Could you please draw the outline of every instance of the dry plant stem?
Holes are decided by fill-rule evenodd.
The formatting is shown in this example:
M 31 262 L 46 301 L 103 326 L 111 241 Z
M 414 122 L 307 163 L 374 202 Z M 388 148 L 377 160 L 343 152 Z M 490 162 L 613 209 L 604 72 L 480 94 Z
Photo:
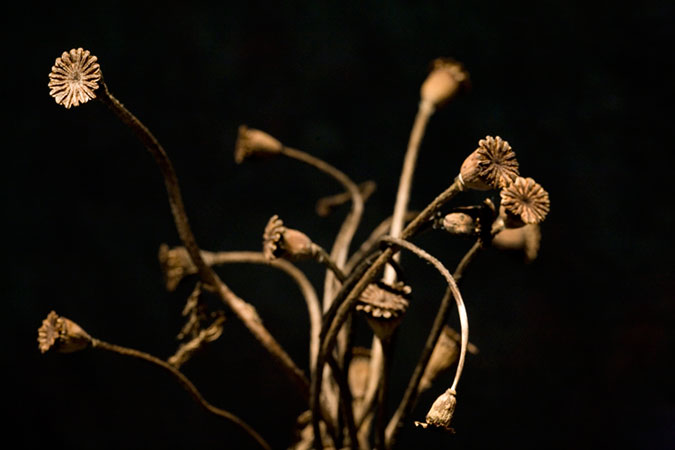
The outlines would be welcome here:
M 353 409 L 353 403 L 350 388 L 345 375 L 334 358 L 329 355 L 327 362 L 337 383 L 339 388 L 340 400 L 346 426 L 348 431 L 350 442 L 350 448 L 359 448 L 357 436 L 357 431 L 354 420 Z
M 337 194 L 321 198 L 316 203 L 316 210 L 318 215 L 323 216 L 328 216 L 333 209 L 352 200 L 352 194 L 348 191 Z M 369 180 L 359 184 L 358 188 L 365 203 L 375 190 L 376 189 L 376 185 L 374 181 Z
M 385 449 L 386 406 L 389 388 L 389 376 L 392 352 L 392 344 L 391 339 L 380 340 L 382 347 L 382 368 L 378 392 L 377 407 L 375 438 L 376 449 Z
M 315 375 L 312 380 L 310 391 L 311 402 L 310 406 L 313 411 L 319 411 L 319 387 L 321 383 L 325 358 L 333 349 L 338 332 L 348 317 L 360 295 L 371 281 L 378 275 L 388 261 L 396 251 L 391 247 L 384 250 L 360 278 L 356 284 L 345 297 L 340 299 L 340 304 L 336 308 L 335 316 L 326 314 L 322 328 L 319 354 L 317 360 Z M 401 239 L 409 239 L 445 204 L 463 190 L 461 182 L 455 180 L 451 185 L 431 202 L 413 221 L 408 224 L 401 234 Z M 316 438 L 320 434 L 318 416 L 313 414 L 313 425 Z M 319 439 L 315 439 L 315 446 L 320 449 L 322 445 Z M 336 297 L 336 301 L 341 296 L 339 292 Z M 348 285 L 345 281 L 342 290 Z
M 252 428 L 245 422 L 238 417 L 231 413 L 214 406 L 207 401 L 191 381 L 180 371 L 166 362 L 152 355 L 136 350 L 112 344 L 96 339 L 92 339 L 92 347 L 110 351 L 121 355 L 128 356 L 143 360 L 161 368 L 170 373 L 193 398 L 195 401 L 207 411 L 213 414 L 221 417 L 233 423 L 257 442 L 263 449 L 271 449 L 270 445 Z
M 249 263 L 267 265 L 283 271 L 292 278 L 299 288 L 306 302 L 309 317 L 310 327 L 310 371 L 314 371 L 313 366 L 318 351 L 319 335 L 321 327 L 321 310 L 319 300 L 315 290 L 313 286 L 306 277 L 303 272 L 290 262 L 283 259 L 276 259 L 272 261 L 267 260 L 262 252 L 249 252 L 245 251 L 237 252 L 233 251 L 212 253 L 213 252 L 201 251 L 202 255 L 207 264 L 212 265 L 216 265 L 230 263 Z
M 386 436 L 386 448 L 392 448 L 396 435 L 402 424 L 415 405 L 419 392 L 419 384 L 440 334 L 449 314 L 452 296 L 454 296 L 460 312 L 460 321 L 462 325 L 461 336 L 461 351 L 453 387 L 455 389 L 460 376 L 468 343 L 468 323 L 465 328 L 463 321 L 467 319 L 464 307 L 460 307 L 461 298 L 457 297 L 450 280 L 454 278 L 456 288 L 456 281 L 461 278 L 465 269 L 482 247 L 482 242 L 479 238 L 464 256 L 452 276 L 440 263 L 432 263 L 448 282 L 448 286 L 440 305 L 425 344 L 402 399 L 387 427 Z M 395 239 L 385 239 L 398 245 Z M 423 257 L 419 252 L 418 256 Z M 413 245 L 408 243 L 406 245 Z
M 202 259 L 198 245 L 190 227 L 185 210 L 176 174 L 168 155 L 151 132 L 127 109 L 114 97 L 110 93 L 106 84 L 103 82 L 97 97 L 116 114 L 121 121 L 130 127 L 154 158 L 163 176 L 175 224 L 180 238 L 197 268 L 203 282 L 215 288 L 216 292 L 260 343 L 265 347 L 275 360 L 283 368 L 285 373 L 298 388 L 304 399 L 308 399 L 308 381 L 303 373 L 263 325 L 261 320 L 254 308 L 231 291 L 208 265 Z

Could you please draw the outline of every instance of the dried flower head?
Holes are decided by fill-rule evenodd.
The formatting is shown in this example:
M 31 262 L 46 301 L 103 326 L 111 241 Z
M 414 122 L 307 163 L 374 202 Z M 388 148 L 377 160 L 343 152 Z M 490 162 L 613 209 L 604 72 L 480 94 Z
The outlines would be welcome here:
M 468 236 L 476 234 L 479 232 L 478 223 L 473 217 L 468 214 L 460 212 L 455 212 L 448 214 L 443 218 L 441 226 L 446 231 L 452 234 L 463 235 Z
M 238 136 L 235 145 L 235 150 L 234 157 L 237 164 L 241 163 L 246 159 L 252 156 L 272 155 L 280 153 L 283 147 L 280 141 L 265 132 L 256 129 L 252 129 L 242 124 L 238 130 Z
M 454 432 L 454 430 L 449 426 L 453 417 L 456 405 L 456 391 L 449 389 L 436 399 L 426 416 L 426 423 L 415 422 L 416 425 L 426 428 L 430 425 L 447 431 Z
M 435 107 L 441 106 L 451 99 L 458 91 L 462 87 L 468 85 L 469 79 L 468 73 L 464 68 L 462 64 L 450 58 L 437 58 L 432 62 L 432 66 L 429 74 L 421 87 L 421 97 L 423 101 L 428 102 Z
M 297 230 L 285 227 L 282 220 L 276 214 L 269 219 L 263 234 L 263 253 L 266 259 L 271 261 L 277 258 L 282 258 L 301 259 L 314 257 L 318 253 L 318 248 L 307 235 Z
M 464 162 L 461 167 L 459 178 L 467 188 L 478 190 L 501 189 L 511 184 L 519 174 L 518 165 L 515 154 L 510 145 L 499 137 L 486 136 L 486 138 L 479 141 L 479 146 Z
M 544 220 L 550 209 L 550 205 L 549 194 L 537 183 L 531 178 L 527 178 L 517 177 L 515 181 L 509 186 L 505 188 L 500 192 L 501 198 L 501 208 L 502 212 L 505 216 L 504 220 L 507 227 L 514 228 L 527 224 L 537 224 Z
M 89 51 L 78 48 L 63 53 L 55 62 L 49 75 L 49 82 L 50 94 L 57 103 L 67 108 L 88 102 L 96 97 L 95 92 L 98 88 L 101 77 L 101 71 L 96 56 L 92 55 Z
M 170 292 L 174 291 L 180 282 L 185 276 L 197 273 L 197 268 L 192 261 L 186 248 L 184 247 L 176 247 L 171 249 L 165 244 L 161 244 L 159 250 L 158 258 L 164 275 L 166 288 Z
M 54 311 L 51 311 L 38 330 L 38 337 L 39 349 L 43 354 L 52 348 L 59 352 L 66 353 L 77 351 L 88 347 L 91 343 L 91 337 L 78 325 L 67 318 L 58 316 Z
M 409 298 L 411 291 L 410 287 L 401 282 L 397 282 L 393 285 L 389 285 L 383 282 L 370 283 L 361 294 L 358 302 L 356 305 L 356 310 L 366 313 L 368 322 L 376 335 L 382 339 L 386 339 L 390 337 L 393 332 L 400 323 L 409 304 Z
M 494 247 L 504 250 L 516 250 L 524 252 L 526 262 L 531 262 L 537 257 L 540 246 L 541 238 L 540 226 L 537 224 L 530 224 L 517 228 L 506 228 L 494 236 L 492 243 Z

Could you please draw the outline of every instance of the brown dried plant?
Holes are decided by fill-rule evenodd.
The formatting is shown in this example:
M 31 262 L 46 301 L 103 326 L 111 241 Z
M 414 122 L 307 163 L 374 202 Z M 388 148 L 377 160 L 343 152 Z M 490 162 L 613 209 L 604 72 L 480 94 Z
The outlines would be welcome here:
M 133 131 L 155 160 L 164 180 L 180 244 L 174 248 L 162 243 L 158 254 L 168 292 L 175 290 L 180 283 L 194 283 L 194 288 L 183 310 L 186 322 L 179 334 L 181 342 L 175 354 L 165 360 L 137 350 L 122 347 L 93 338 L 73 322 L 51 311 L 38 330 L 39 348 L 43 353 L 51 349 L 64 352 L 95 348 L 144 360 L 170 373 L 206 411 L 231 422 L 263 448 L 270 448 L 262 436 L 238 417 L 209 403 L 179 368 L 202 347 L 220 336 L 226 323 L 224 311 L 209 311 L 201 298 L 202 288 L 216 295 L 234 317 L 242 322 L 306 403 L 307 409 L 297 420 L 297 440 L 290 448 L 393 448 L 399 428 L 413 424 L 409 419 L 422 391 L 443 380 L 442 373 L 456 363 L 453 382 L 433 404 L 420 427 L 451 430 L 456 407 L 458 384 L 466 363 L 466 354 L 478 352 L 469 342 L 469 321 L 458 283 L 479 251 L 493 242 L 497 248 L 524 249 L 529 260 L 535 259 L 540 243 L 540 223 L 551 209 L 548 194 L 533 179 L 519 177 L 519 167 L 510 145 L 499 137 L 487 136 L 463 162 L 454 181 L 419 213 L 408 210 L 413 174 L 425 130 L 434 111 L 454 98 L 468 83 L 469 75 L 460 63 L 443 57 L 434 61 L 431 72 L 421 86 L 419 106 L 406 151 L 392 216 L 384 220 L 355 252 L 349 250 L 363 213 L 365 201 L 375 189 L 372 181 L 358 184 L 337 168 L 305 152 L 292 148 L 261 130 L 240 126 L 233 156 L 238 164 L 257 156 L 285 155 L 325 174 L 337 182 L 343 191 L 317 202 L 317 212 L 324 216 L 346 202 L 351 206 L 328 252 L 303 232 L 288 227 L 274 214 L 264 228 L 262 252 L 210 252 L 200 248 L 190 228 L 176 174 L 167 153 L 147 127 L 114 97 L 103 80 L 96 56 L 80 48 L 64 52 L 56 61 L 49 76 L 50 95 L 65 108 L 76 107 L 97 98 Z M 231 290 L 214 270 L 214 266 L 228 263 L 265 264 L 282 270 L 295 281 L 306 304 L 310 325 L 308 351 L 310 372 L 308 377 L 267 329 L 253 306 Z M 427 299 L 412 298 L 408 280 L 404 282 L 399 254 L 403 249 L 430 264 L 447 284 L 425 342 L 396 410 L 391 415 L 386 406 L 390 402 L 389 369 L 396 350 L 394 336 L 400 332 L 410 304 Z M 476 240 L 451 273 L 442 261 L 411 242 L 422 230 L 440 230 Z M 290 262 L 299 259 L 314 260 L 327 269 L 321 296 L 300 269 Z M 488 193 L 478 205 L 447 206 L 466 189 L 500 190 L 498 209 Z M 355 349 L 350 335 L 362 315 L 372 327 L 372 348 Z M 446 326 L 454 303 L 461 327 L 456 333 Z M 512 227 L 525 225 L 520 231 L 513 233 Z M 470 403 L 472 394 L 467 391 L 465 400 Z

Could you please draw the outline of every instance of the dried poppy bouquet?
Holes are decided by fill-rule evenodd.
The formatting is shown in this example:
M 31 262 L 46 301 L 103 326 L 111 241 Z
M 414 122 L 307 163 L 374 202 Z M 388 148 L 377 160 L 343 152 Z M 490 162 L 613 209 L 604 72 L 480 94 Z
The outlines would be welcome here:
M 420 100 L 404 159 L 393 209 L 358 247 L 352 245 L 367 201 L 375 186 L 373 180 L 357 184 L 346 173 L 306 152 L 291 147 L 266 132 L 240 125 L 233 158 L 240 164 L 254 158 L 290 158 L 326 174 L 340 186 L 340 193 L 317 201 L 317 211 L 324 216 L 341 204 L 349 204 L 349 209 L 329 249 L 311 239 L 311 233 L 292 228 L 293 217 L 282 219 L 271 210 L 268 224 L 261 224 L 262 246 L 255 251 L 241 252 L 201 249 L 191 230 L 174 168 L 165 149 L 142 122 L 111 94 L 96 56 L 79 47 L 63 53 L 56 60 L 49 75 L 50 94 L 58 104 L 70 109 L 98 99 L 131 129 L 154 158 L 163 177 L 179 240 L 173 247 L 162 243 L 158 256 L 169 292 L 183 282 L 193 286 L 182 312 L 186 322 L 178 334 L 180 342 L 175 354 L 163 359 L 141 351 L 108 343 L 90 335 L 74 322 L 51 311 L 38 331 L 39 350 L 65 352 L 99 349 L 141 359 L 171 374 L 205 411 L 230 422 L 262 448 L 271 448 L 265 439 L 239 416 L 207 401 L 180 369 L 183 364 L 220 336 L 226 324 L 225 313 L 241 322 L 281 370 L 280 388 L 290 385 L 306 403 L 306 411 L 298 417 L 293 449 L 326 448 L 392 449 L 401 428 L 416 425 L 422 430 L 451 431 L 453 414 L 461 414 L 461 401 L 471 401 L 472 392 L 465 392 L 458 405 L 458 384 L 469 353 L 476 354 L 479 350 L 469 342 L 469 321 L 464 302 L 466 298 L 457 285 L 474 258 L 486 247 L 522 251 L 527 262 L 534 259 L 540 246 L 540 225 L 550 210 L 549 194 L 533 178 L 523 177 L 511 143 L 498 136 L 484 136 L 457 169 L 455 180 L 420 212 L 411 212 L 408 206 L 415 166 L 425 130 L 436 109 L 446 106 L 469 85 L 469 75 L 461 63 L 448 58 L 436 59 L 420 89 Z M 265 326 L 253 305 L 233 291 L 213 268 L 228 263 L 263 264 L 282 271 L 295 282 L 308 310 L 310 332 L 307 352 L 309 373 L 305 373 Z M 405 251 L 430 264 L 447 286 L 439 295 L 440 302 L 401 399 L 392 399 L 389 387 L 391 360 L 396 354 L 395 338 L 410 306 L 420 300 L 415 297 L 413 280 L 407 280 L 399 256 Z M 474 241 L 467 252 L 450 271 L 443 255 L 432 255 L 414 243 L 422 230 Z M 326 267 L 321 294 L 294 262 L 300 260 L 315 262 Z M 436 383 L 444 392 L 430 405 L 427 417 L 411 417 L 420 395 Z M 349 333 L 359 322 L 371 341 L 371 348 L 355 347 Z M 485 197 L 476 205 L 460 204 L 464 191 L 478 190 Z M 220 298 L 223 310 L 213 310 L 202 296 L 205 291 Z M 447 323 L 456 310 L 460 326 L 456 331 Z M 454 366 L 452 382 L 441 376 Z

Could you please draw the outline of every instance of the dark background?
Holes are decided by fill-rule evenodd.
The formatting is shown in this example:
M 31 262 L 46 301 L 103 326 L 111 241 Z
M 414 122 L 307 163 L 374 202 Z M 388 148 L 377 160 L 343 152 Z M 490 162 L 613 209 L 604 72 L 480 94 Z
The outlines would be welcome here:
M 306 150 L 346 171 L 355 181 L 376 180 L 379 189 L 369 202 L 356 244 L 391 211 L 404 152 L 429 62 L 440 55 L 461 60 L 471 74 L 473 89 L 433 116 L 423 143 L 410 206 L 420 209 L 453 180 L 462 161 L 486 134 L 503 136 L 516 150 L 523 175 L 533 177 L 549 191 L 553 208 L 543 227 L 542 251 L 533 265 L 492 249 L 482 253 L 461 283 L 471 323 L 471 339 L 482 351 L 468 360 L 460 386 L 454 436 L 431 436 L 408 426 L 401 435 L 400 448 L 609 448 L 672 449 L 675 445 L 672 243 L 673 91 L 673 3 L 644 1 L 620 8 L 615 2 L 436 2 L 368 1 L 357 4 L 294 4 L 270 6 L 248 2 L 228 6 L 91 3 L 11 6 L 5 17 L 5 102 L 3 202 L 5 210 L 5 309 L 8 434 L 19 448 L 248 448 L 251 444 L 232 426 L 203 412 L 168 375 L 143 363 L 100 352 L 40 355 L 35 332 L 51 309 L 76 321 L 97 338 L 167 357 L 174 352 L 190 281 L 171 294 L 164 291 L 156 254 L 160 243 L 178 244 L 160 175 L 149 155 L 127 130 L 98 102 L 66 111 L 48 96 L 48 70 L 62 51 L 81 46 L 97 55 L 110 90 L 150 127 L 166 148 L 177 169 L 193 228 L 202 248 L 214 250 L 258 250 L 264 224 L 274 212 L 328 248 L 346 210 L 324 220 L 312 212 L 317 198 L 340 191 L 333 181 L 296 162 L 284 159 L 235 165 L 232 156 L 237 127 L 243 123 L 266 130 L 290 146 Z M 183 367 L 208 400 L 251 423 L 277 449 L 289 445 L 294 418 L 304 409 L 300 398 L 237 319 L 229 315 L 223 337 Z M 219 270 L 226 284 L 258 309 L 270 331 L 305 370 L 308 326 L 303 302 L 290 280 L 266 267 L 231 266 Z M 406 257 L 415 299 L 400 333 L 391 389 L 398 399 L 420 349 L 444 285 L 433 269 Z M 472 243 L 432 233 L 416 241 L 452 268 Z M 449 375 L 422 397 L 412 419 L 421 420 L 435 397 L 452 381 Z M 304 262 L 300 266 L 319 284 L 323 271 Z M 469 204 L 483 197 L 466 194 L 457 204 Z

